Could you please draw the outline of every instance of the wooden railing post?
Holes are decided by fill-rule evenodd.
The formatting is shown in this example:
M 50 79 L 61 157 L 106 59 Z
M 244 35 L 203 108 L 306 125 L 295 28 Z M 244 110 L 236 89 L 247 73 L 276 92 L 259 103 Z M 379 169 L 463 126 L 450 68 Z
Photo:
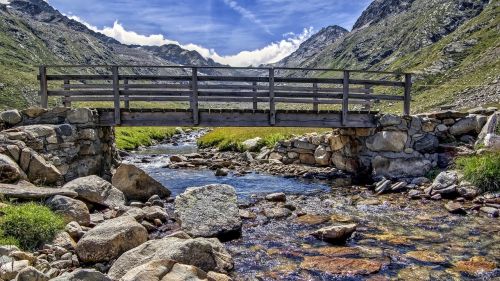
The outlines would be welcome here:
M 63 103 L 64 107 L 71 107 L 71 101 L 69 100 L 70 96 L 71 95 L 65 95 L 63 98 Z M 64 86 L 63 86 L 65 91 L 69 91 L 71 90 L 70 85 L 70 81 L 69 79 L 65 79 L 64 82 Z
M 411 75 L 412 74 L 407 73 L 408 74 L 405 74 L 404 101 L 404 115 L 409 117 L 410 113 L 411 93 L 412 82 Z
M 123 96 L 125 97 L 124 105 L 126 109 L 130 109 L 130 102 L 128 98 L 130 97 L 127 95 Z M 124 89 L 125 91 L 129 90 L 128 83 L 129 83 L 128 79 L 124 79 Z
M 342 113 L 341 122 L 342 126 L 346 126 L 348 119 L 348 115 L 349 105 L 348 101 L 349 93 L 349 83 L 350 75 L 349 71 L 345 70 L 344 69 L 343 76 L 343 88 L 342 109 Z
M 191 101 L 190 105 L 192 112 L 193 119 L 193 123 L 195 126 L 200 124 L 199 123 L 199 118 L 198 97 L 198 79 L 197 68 L 193 66 L 192 71 L 192 81 L 191 85 L 192 89 Z
M 40 100 L 40 104 L 42 108 L 48 108 L 48 93 L 47 74 L 47 70 L 46 66 L 40 66 L 39 68 L 40 82 L 40 94 L 41 98 Z
M 318 100 L 318 85 L 317 83 L 313 83 L 313 91 L 314 95 L 313 100 L 313 111 L 317 112 L 319 111 Z
M 112 66 L 113 85 L 114 101 L 114 117 L 115 125 L 120 125 L 121 123 L 120 99 L 119 81 L 119 77 L 118 66 Z
M 252 87 L 253 95 L 253 110 L 257 110 L 258 109 L 257 96 L 257 82 L 253 82 L 252 84 L 253 88 Z
M 269 122 L 272 127 L 276 124 L 276 115 L 275 102 L 274 83 L 274 78 L 275 72 L 274 68 L 270 68 L 269 71 L 269 94 L 270 110 L 269 114 L 270 122 Z

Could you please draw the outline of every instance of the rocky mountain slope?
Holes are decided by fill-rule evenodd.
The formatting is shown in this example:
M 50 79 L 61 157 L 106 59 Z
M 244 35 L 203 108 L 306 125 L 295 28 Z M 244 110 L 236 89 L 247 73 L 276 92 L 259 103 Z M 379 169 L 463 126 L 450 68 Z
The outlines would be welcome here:
M 362 14 L 355 24 L 353 30 L 332 43 L 328 42 L 317 42 L 317 48 L 322 51 L 310 57 L 297 58 L 293 55 L 283 60 L 280 64 L 307 67 L 394 70 L 410 71 L 416 73 L 414 91 L 414 109 L 420 111 L 427 110 L 446 105 L 463 106 L 471 107 L 477 104 L 498 104 L 500 96 L 499 74 L 500 62 L 498 54 L 500 53 L 499 25 L 500 1 L 474 0 L 453 1 L 447 0 L 375 0 Z M 323 76 L 330 76 L 334 73 L 324 73 Z M 303 52 L 300 48 L 294 54 Z
M 84 25 L 63 15 L 43 0 L 12 0 L 8 5 L 0 4 L 0 107 L 24 107 L 35 102 L 36 98 L 37 85 L 36 80 L 37 66 L 41 64 L 130 64 L 167 65 L 193 63 L 199 65 L 217 65 L 211 60 L 206 60 L 197 53 L 184 50 L 176 46 L 167 46 L 142 48 L 124 45 L 113 39 L 89 29 Z

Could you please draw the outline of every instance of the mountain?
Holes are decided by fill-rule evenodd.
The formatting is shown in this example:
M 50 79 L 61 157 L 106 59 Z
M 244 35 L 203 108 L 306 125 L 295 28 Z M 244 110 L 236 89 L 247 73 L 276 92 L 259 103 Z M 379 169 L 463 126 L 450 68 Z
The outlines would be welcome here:
M 212 66 L 216 64 L 211 60 L 206 60 L 196 52 L 184 50 L 177 46 L 145 47 L 130 46 L 122 44 L 111 38 L 91 30 L 79 22 L 66 17 L 43 0 L 12 0 L 8 5 L 0 4 L 0 108 L 11 107 L 24 107 L 34 103 L 38 99 L 36 95 L 38 88 L 36 77 L 39 65 L 44 64 L 123 64 L 164 65 L 192 64 Z M 177 74 L 184 72 L 180 69 L 168 70 L 168 73 Z M 139 70 L 147 73 L 155 70 Z M 140 71 L 133 68 L 131 71 L 135 73 Z
M 323 28 L 317 33 L 312 36 L 307 40 L 303 42 L 297 50 L 290 55 L 274 65 L 277 66 L 282 66 L 293 67 L 301 65 L 305 61 L 309 60 L 320 53 L 324 48 L 334 43 L 340 38 L 349 32 L 349 31 L 342 27 L 336 25 Z
M 331 43 L 326 43 L 322 50 L 297 65 L 291 55 L 278 63 L 287 66 L 295 66 L 325 68 L 339 68 L 404 71 L 415 72 L 413 92 L 415 101 L 411 109 L 419 111 L 434 109 L 449 104 L 459 107 L 464 106 L 470 107 L 481 104 L 499 104 L 500 92 L 499 76 L 500 60 L 500 44 L 498 26 L 500 26 L 500 0 L 374 0 L 355 23 L 353 30 Z M 334 73 L 322 73 L 324 77 Z M 303 52 L 299 49 L 296 53 Z

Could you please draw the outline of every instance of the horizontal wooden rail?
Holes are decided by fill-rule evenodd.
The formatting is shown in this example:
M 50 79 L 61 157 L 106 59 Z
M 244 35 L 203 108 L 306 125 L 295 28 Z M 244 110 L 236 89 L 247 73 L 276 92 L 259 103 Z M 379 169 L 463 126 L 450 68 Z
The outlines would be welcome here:
M 268 109 L 268 126 L 278 125 L 276 104 L 300 104 L 312 107 L 312 112 L 321 113 L 319 105 L 340 105 L 340 118 L 342 127 L 351 124 L 349 105 L 363 105 L 369 110 L 373 102 L 386 101 L 402 101 L 404 115 L 410 114 L 411 87 L 411 74 L 395 72 L 329 69 L 246 67 L 162 66 L 138 66 L 134 65 L 112 66 L 105 65 L 89 66 L 41 66 L 39 75 L 41 102 L 42 107 L 48 107 L 49 97 L 61 97 L 65 106 L 71 106 L 71 102 L 113 102 L 115 125 L 121 125 L 122 109 L 130 109 L 132 102 L 189 102 L 190 118 L 193 125 L 200 125 L 200 103 L 219 103 L 224 105 L 234 103 L 250 103 L 253 111 L 258 110 L 259 103 Z M 282 76 L 285 71 L 303 71 L 307 72 L 314 71 L 325 73 L 342 73 L 342 77 L 298 77 Z M 64 68 L 79 68 L 86 69 L 85 74 L 64 74 Z M 355 74 L 365 74 L 369 77 L 378 74 L 391 79 L 359 79 Z M 384 88 L 400 88 L 403 95 L 388 94 L 383 92 Z M 147 74 L 131 74 L 138 68 L 147 70 Z M 175 69 L 175 75 L 164 74 L 164 69 Z M 163 70 L 162 74 L 157 74 L 154 70 Z M 213 69 L 209 74 L 203 72 L 208 69 Z M 216 70 L 226 70 L 221 75 Z M 230 71 L 236 71 L 235 75 L 229 75 Z M 88 74 L 100 72 L 104 74 Z M 249 70 L 252 72 L 242 73 Z

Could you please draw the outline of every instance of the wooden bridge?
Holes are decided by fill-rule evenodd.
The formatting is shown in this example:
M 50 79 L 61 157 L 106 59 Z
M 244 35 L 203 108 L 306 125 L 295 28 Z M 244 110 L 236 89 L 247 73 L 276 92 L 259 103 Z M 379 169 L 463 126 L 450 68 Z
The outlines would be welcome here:
M 329 69 L 291 68 L 165 66 L 113 66 L 103 65 L 89 66 L 75 65 L 71 66 L 55 65 L 53 66 L 41 66 L 39 75 L 41 103 L 42 107 L 48 108 L 49 100 L 60 99 L 65 106 L 70 107 L 73 102 L 92 102 L 100 105 L 109 104 L 108 108 L 100 108 L 100 123 L 104 126 L 149 126 L 264 127 L 268 126 L 287 127 L 375 127 L 375 112 L 371 110 L 372 103 L 382 101 L 403 102 L 403 114 L 410 115 L 411 74 L 391 72 Z M 292 73 L 307 73 L 302 77 L 293 77 Z M 321 74 L 321 78 L 310 78 L 314 72 Z M 349 110 L 352 105 L 363 106 L 355 110 Z M 169 109 L 165 105 L 166 101 L 170 104 Z M 356 75 L 370 78 L 356 78 Z M 334 77 L 323 77 L 327 74 Z M 383 92 L 375 94 L 375 90 Z M 391 94 L 385 93 L 386 88 Z

